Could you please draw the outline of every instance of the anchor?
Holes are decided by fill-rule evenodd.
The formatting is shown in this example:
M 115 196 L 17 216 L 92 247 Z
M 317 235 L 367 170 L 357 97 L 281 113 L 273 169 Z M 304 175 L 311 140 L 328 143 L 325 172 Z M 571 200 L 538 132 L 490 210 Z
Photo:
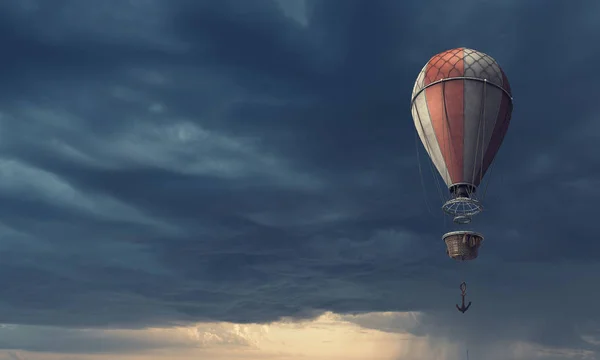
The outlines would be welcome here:
M 464 314 L 469 308 L 471 305 L 471 301 L 469 301 L 468 305 L 465 306 L 466 287 L 466 283 L 464 282 L 462 282 L 460 286 L 462 302 L 460 308 L 458 304 L 456 304 L 456 308 L 461 312 Z

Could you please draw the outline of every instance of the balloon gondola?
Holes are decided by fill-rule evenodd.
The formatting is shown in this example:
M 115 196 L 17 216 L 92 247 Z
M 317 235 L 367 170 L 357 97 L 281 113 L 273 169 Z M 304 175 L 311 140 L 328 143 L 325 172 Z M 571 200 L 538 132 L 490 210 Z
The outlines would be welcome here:
M 453 231 L 443 235 L 443 240 L 447 247 L 447 253 L 450 258 L 459 261 L 467 261 L 477 258 L 479 248 L 484 239 L 482 235 L 476 232 L 470 231 Z

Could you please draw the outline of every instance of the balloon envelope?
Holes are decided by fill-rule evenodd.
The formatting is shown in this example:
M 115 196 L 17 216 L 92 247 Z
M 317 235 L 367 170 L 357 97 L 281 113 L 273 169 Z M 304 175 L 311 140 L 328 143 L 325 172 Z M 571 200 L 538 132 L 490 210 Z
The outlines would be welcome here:
M 420 72 L 413 89 L 411 108 L 413 119 L 420 138 L 427 152 L 447 186 L 458 184 L 468 184 L 478 186 L 493 160 L 503 140 L 509 125 L 512 109 L 512 98 L 510 86 L 506 76 L 495 60 L 486 54 L 468 48 L 458 48 L 445 51 L 432 57 Z

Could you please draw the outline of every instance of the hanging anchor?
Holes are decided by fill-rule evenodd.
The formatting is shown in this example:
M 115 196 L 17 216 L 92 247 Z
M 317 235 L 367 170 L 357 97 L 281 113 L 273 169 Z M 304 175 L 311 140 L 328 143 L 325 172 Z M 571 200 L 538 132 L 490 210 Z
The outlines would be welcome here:
M 462 282 L 460 286 L 462 302 L 462 306 L 461 304 L 460 308 L 458 304 L 456 304 L 456 308 L 461 312 L 464 314 L 469 308 L 471 306 L 471 302 L 469 301 L 468 305 L 465 306 L 466 287 L 466 283 L 464 282 Z

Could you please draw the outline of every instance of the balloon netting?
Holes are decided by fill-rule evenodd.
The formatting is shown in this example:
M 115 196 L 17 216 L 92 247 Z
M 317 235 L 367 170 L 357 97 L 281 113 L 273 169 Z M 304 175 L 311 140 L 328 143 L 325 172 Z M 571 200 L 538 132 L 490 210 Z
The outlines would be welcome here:
M 458 48 L 446 51 L 433 56 L 422 70 L 416 82 L 413 92 L 413 97 L 428 84 L 444 79 L 460 77 L 469 77 L 481 79 L 485 79 L 489 82 L 502 87 L 510 93 L 510 88 L 508 84 L 504 84 L 503 75 L 501 70 L 496 61 L 490 56 L 486 54 L 475 50 L 463 48 Z

